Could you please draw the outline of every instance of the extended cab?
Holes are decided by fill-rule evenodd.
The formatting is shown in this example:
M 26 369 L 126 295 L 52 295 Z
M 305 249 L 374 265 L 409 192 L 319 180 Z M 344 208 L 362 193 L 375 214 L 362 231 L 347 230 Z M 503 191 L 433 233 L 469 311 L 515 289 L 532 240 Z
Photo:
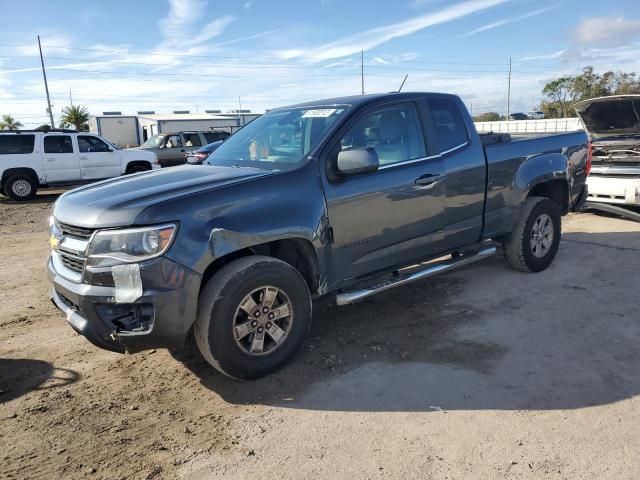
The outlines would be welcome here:
M 51 220 L 49 274 L 52 282 L 51 297 L 73 328 L 99 347 L 121 352 L 179 345 L 191 334 L 207 362 L 230 377 L 256 378 L 281 367 L 296 351 L 309 332 L 313 298 L 332 294 L 340 306 L 495 254 L 498 241 L 509 264 L 520 271 L 537 272 L 550 266 L 560 243 L 562 216 L 585 201 L 588 157 L 586 134 L 579 132 L 513 141 L 507 136 L 478 135 L 461 99 L 452 95 L 429 93 L 394 93 L 323 100 L 272 110 L 235 133 L 212 153 L 207 166 L 184 166 L 135 177 L 107 181 L 65 193 L 56 202 Z
M 619 95 L 585 100 L 576 104 L 575 108 L 590 138 L 593 163 L 588 182 L 589 190 L 588 201 L 633 206 L 640 206 L 640 95 Z
M 158 156 L 159 162 L 162 167 L 166 167 L 180 165 L 187 163 L 185 155 L 213 142 L 222 141 L 229 137 L 231 133 L 224 131 L 183 131 L 181 132 L 170 132 L 153 135 L 145 142 L 141 146 L 134 149 L 149 151 L 154 153 Z
M 97 135 L 69 130 L 53 130 L 46 132 L 30 130 L 17 130 L 13 131 L 0 131 L 0 192 L 15 200 L 28 200 L 34 198 L 39 187 L 51 187 L 87 183 L 102 179 L 159 168 L 156 155 L 150 152 L 118 150 L 115 146 Z

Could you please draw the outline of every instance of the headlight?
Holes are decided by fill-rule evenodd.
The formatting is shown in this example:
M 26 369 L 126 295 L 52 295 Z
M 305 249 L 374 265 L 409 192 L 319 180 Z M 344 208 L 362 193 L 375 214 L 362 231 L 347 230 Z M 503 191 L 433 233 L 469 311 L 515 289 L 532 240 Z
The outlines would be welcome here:
M 97 232 L 93 237 L 87 251 L 88 265 L 105 267 L 125 263 L 137 262 L 157 257 L 165 253 L 172 241 L 176 230 L 176 224 L 166 224 L 157 226 L 126 229 L 102 230 Z

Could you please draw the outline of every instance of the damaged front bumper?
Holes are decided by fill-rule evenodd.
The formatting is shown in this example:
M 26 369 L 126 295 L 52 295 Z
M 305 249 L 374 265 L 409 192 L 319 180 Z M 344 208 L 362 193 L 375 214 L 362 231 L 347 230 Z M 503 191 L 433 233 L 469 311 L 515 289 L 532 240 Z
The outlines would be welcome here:
M 70 326 L 98 347 L 117 352 L 135 352 L 147 349 L 180 346 L 195 319 L 200 281 L 200 276 L 191 270 L 163 257 L 148 261 L 139 263 L 139 279 L 141 283 L 141 294 L 136 298 L 124 296 L 118 290 L 110 268 L 85 271 L 82 282 L 75 282 L 61 275 L 56 269 L 51 257 L 48 263 L 48 273 L 51 281 L 50 296 L 55 306 L 64 313 Z

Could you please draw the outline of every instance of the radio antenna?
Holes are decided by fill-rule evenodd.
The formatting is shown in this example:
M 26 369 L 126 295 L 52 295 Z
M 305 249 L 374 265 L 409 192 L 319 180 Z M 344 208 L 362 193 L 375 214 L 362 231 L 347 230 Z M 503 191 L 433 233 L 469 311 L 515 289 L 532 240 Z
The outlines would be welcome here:
M 397 92 L 399 93 L 402 89 L 408 77 L 408 74 L 406 74 Z

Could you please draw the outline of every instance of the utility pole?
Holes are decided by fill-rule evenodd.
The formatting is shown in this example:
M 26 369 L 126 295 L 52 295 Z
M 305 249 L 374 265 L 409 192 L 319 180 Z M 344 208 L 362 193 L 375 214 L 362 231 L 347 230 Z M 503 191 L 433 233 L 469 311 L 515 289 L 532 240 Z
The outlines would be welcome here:
M 239 104 L 238 119 L 240 126 L 244 126 L 243 123 L 242 109 L 241 98 L 239 95 L 238 100 Z
M 361 94 L 363 95 L 365 94 L 364 87 L 364 52 L 365 51 L 361 50 Z
M 40 56 L 41 63 L 44 82 L 46 93 L 48 107 L 48 111 L 50 119 L 51 129 L 55 128 L 52 111 L 49 93 L 46 75 L 45 69 L 42 52 L 41 44 L 39 34 L 37 37 Z
M 470 101 L 470 114 L 473 118 L 473 103 L 474 102 Z
M 70 105 L 73 106 L 72 93 L 71 89 L 70 88 L 69 93 Z
M 510 118 L 510 101 L 511 85 L 512 65 L 512 60 L 510 56 L 509 61 L 508 84 L 507 101 L 507 122 Z

